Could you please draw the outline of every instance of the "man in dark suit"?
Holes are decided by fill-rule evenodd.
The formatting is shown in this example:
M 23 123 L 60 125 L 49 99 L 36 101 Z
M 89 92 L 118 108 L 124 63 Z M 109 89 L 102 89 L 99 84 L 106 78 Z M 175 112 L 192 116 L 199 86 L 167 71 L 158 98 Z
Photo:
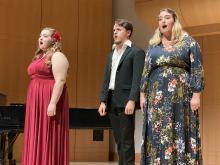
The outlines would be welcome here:
M 141 75 L 143 70 L 145 54 L 144 51 L 134 46 L 130 40 L 133 30 L 133 25 L 126 20 L 121 19 L 116 21 L 113 28 L 113 38 L 114 40 L 113 51 L 109 54 L 105 72 L 103 84 L 100 99 L 101 104 L 98 111 L 101 116 L 105 116 L 108 112 L 110 120 L 113 130 L 114 137 L 117 145 L 118 154 L 119 158 L 119 165 L 134 165 L 135 160 L 134 137 L 134 133 L 135 105 L 138 105 L 139 100 L 140 86 Z

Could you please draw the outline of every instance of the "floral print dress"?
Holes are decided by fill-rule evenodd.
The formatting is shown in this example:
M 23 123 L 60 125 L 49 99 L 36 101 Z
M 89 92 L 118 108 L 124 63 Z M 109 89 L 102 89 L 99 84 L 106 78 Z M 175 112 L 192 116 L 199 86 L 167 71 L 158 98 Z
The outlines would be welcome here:
M 167 50 L 164 48 L 162 43 L 154 46 L 149 46 L 146 54 L 145 65 L 142 76 L 141 85 L 141 92 L 145 93 L 146 98 L 144 116 L 143 135 L 142 152 L 141 165 L 202 165 L 201 147 L 199 127 L 199 116 L 198 111 L 192 111 L 190 107 L 190 101 L 194 92 L 201 92 L 204 87 L 203 68 L 201 58 L 201 53 L 199 45 L 192 37 L 185 35 L 182 40 L 174 44 L 173 50 Z

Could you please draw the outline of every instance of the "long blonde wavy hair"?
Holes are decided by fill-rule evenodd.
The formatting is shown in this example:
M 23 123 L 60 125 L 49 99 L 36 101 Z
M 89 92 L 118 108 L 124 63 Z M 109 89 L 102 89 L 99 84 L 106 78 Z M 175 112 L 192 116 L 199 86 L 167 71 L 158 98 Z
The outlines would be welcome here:
M 48 66 L 51 66 L 51 59 L 54 53 L 58 51 L 61 52 L 62 50 L 62 44 L 60 40 L 60 36 L 59 35 L 59 40 L 56 40 L 55 36 L 53 36 L 57 33 L 58 33 L 56 29 L 48 27 L 46 27 L 42 29 L 42 31 L 44 30 L 48 30 L 50 32 L 52 40 L 51 43 L 50 47 L 48 48 L 46 53 L 45 62 Z M 38 59 L 43 53 L 43 50 L 38 47 L 37 51 L 36 49 L 35 55 L 33 59 L 34 60 Z
M 184 35 L 188 35 L 187 34 L 183 29 L 181 24 L 180 23 L 178 16 L 175 11 L 169 8 L 165 8 L 160 10 L 160 13 L 164 11 L 168 12 L 169 13 L 173 16 L 174 22 L 174 24 L 172 28 L 172 33 L 171 40 L 173 41 L 175 40 L 177 42 L 181 41 L 183 39 Z M 159 29 L 159 26 L 155 31 L 155 32 L 152 38 L 150 39 L 149 44 L 152 45 L 159 45 L 157 44 L 161 43 L 162 34 Z

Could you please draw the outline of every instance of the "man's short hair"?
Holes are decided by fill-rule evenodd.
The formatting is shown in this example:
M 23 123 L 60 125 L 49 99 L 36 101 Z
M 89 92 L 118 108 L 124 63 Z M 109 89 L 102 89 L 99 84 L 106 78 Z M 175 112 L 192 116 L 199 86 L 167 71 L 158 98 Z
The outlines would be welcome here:
M 116 24 L 123 27 L 128 31 L 130 31 L 129 39 L 131 37 L 133 30 L 133 26 L 128 20 L 124 19 L 118 19 L 115 21 L 115 25 Z

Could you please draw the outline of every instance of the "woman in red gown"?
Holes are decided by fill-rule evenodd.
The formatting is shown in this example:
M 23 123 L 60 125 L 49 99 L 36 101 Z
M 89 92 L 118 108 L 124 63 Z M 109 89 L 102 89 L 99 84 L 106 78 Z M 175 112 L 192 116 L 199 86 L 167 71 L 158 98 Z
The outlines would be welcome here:
M 68 100 L 67 89 L 65 83 L 69 64 L 67 59 L 61 51 L 60 35 L 55 29 L 49 28 L 44 28 L 41 32 L 38 42 L 39 42 L 39 47 L 32 62 L 28 68 L 28 73 L 31 79 L 28 89 L 26 105 L 26 110 L 24 134 L 24 141 L 22 157 L 22 165 L 65 165 L 69 164 L 69 115 Z

